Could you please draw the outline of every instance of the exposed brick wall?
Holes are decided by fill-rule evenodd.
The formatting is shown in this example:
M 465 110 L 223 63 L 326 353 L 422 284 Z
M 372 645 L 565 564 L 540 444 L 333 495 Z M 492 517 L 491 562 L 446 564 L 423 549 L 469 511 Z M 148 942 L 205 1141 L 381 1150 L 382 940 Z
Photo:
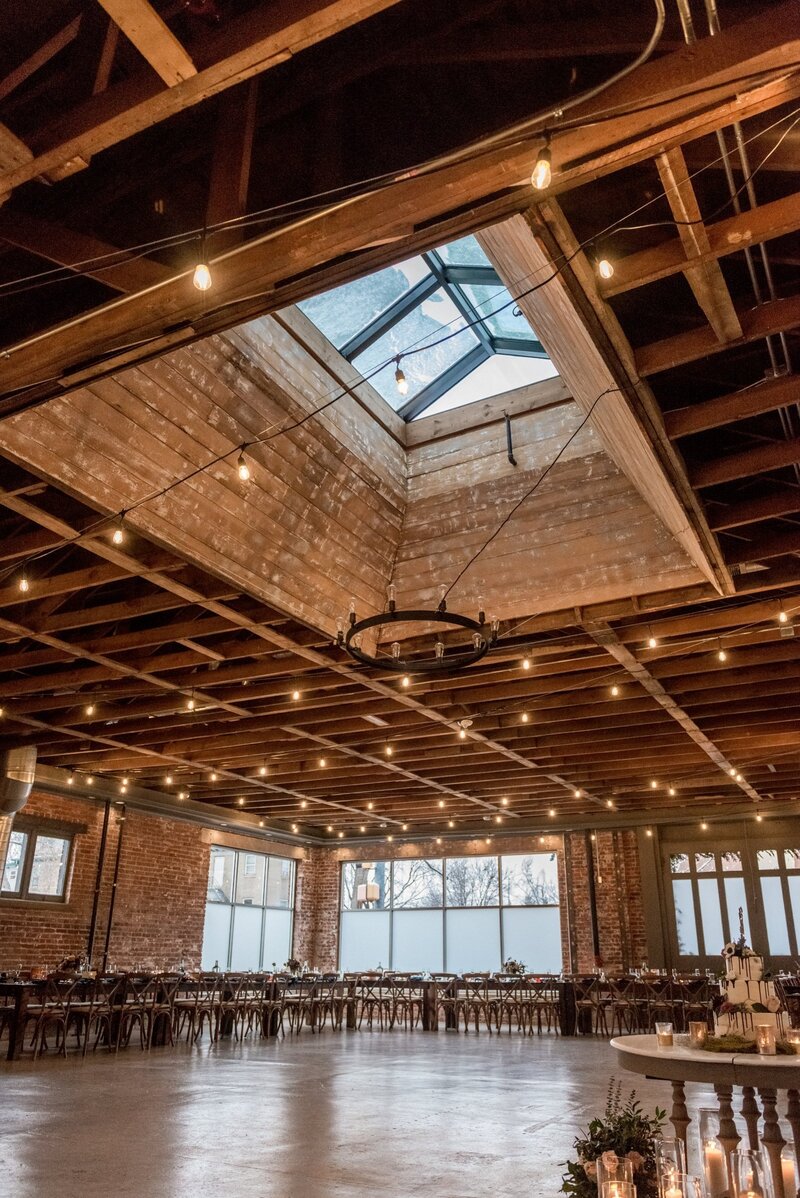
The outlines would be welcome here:
M 229 843 L 236 847 L 295 856 L 296 852 L 269 842 L 215 832 L 196 824 L 161 817 L 126 808 L 122 824 L 118 807 L 112 806 L 101 886 L 94 959 L 98 964 L 103 952 L 119 833 L 124 828 L 108 961 L 121 968 L 134 966 L 170 968 L 183 959 L 187 966 L 199 967 L 204 923 L 210 843 Z M 90 926 L 104 811 L 102 804 L 76 797 L 64 798 L 33 792 L 24 810 L 23 816 L 86 827 L 76 835 L 66 903 L 40 903 L 0 899 L 0 968 L 54 965 L 66 957 L 85 952 Z
M 596 912 L 599 937 L 599 955 L 606 969 L 617 970 L 638 966 L 647 955 L 638 849 L 635 832 L 630 831 L 598 832 L 594 840 L 590 840 L 591 862 L 595 875 Z M 569 912 L 574 950 L 572 966 L 578 972 L 590 971 L 595 965 L 588 872 L 590 868 L 585 833 L 568 833 L 568 849 L 570 862 L 568 896 Z
M 304 861 L 298 862 L 293 948 L 293 956 L 300 961 L 327 970 L 336 969 L 338 964 L 339 880 L 340 857 L 335 851 L 324 848 L 312 848 Z

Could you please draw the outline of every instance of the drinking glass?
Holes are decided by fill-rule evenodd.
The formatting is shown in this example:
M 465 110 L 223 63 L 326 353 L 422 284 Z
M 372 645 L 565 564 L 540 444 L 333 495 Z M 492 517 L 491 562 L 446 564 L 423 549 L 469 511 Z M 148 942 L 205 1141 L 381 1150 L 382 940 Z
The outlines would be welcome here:
M 673 1026 L 671 1022 L 656 1022 L 655 1027 L 658 1049 L 673 1047 Z

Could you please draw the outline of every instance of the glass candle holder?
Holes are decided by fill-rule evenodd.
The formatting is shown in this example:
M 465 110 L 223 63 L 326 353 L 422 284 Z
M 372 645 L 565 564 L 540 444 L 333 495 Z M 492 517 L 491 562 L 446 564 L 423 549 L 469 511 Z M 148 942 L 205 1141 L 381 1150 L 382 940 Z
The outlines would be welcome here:
M 596 1160 L 598 1191 L 600 1198 L 603 1198 L 603 1187 L 612 1183 L 633 1183 L 633 1164 L 625 1157 L 614 1157 L 616 1164 L 606 1164 L 602 1156 Z M 617 1198 L 614 1194 L 608 1198 Z M 618 1198 L 625 1198 L 621 1194 Z
M 598 1187 L 598 1192 L 599 1198 L 636 1198 L 636 1190 L 633 1182 L 621 1181 L 607 1181 Z
M 769 1056 L 776 1055 L 777 1050 L 776 1045 L 776 1027 L 772 1024 L 755 1024 L 755 1031 L 757 1052 L 761 1055 Z
M 699 1178 L 682 1173 L 677 1173 L 670 1176 L 668 1188 L 659 1191 L 660 1198 L 702 1198 L 702 1184 Z
M 707 1042 L 708 1034 L 708 1027 L 706 1021 L 690 1021 L 688 1025 L 689 1037 L 689 1043 L 692 1048 L 703 1048 Z
M 784 1198 L 796 1198 L 798 1191 L 798 1175 L 796 1155 L 794 1150 L 789 1144 L 785 1144 L 781 1151 L 780 1166 L 783 1185 Z
M 659 1195 L 663 1198 L 667 1189 L 672 1188 L 672 1180 L 686 1172 L 686 1155 L 684 1146 L 682 1141 L 677 1139 L 663 1139 L 656 1142 L 656 1166 Z
M 734 1191 L 741 1198 L 764 1198 L 765 1192 L 764 1184 L 763 1163 L 759 1152 L 743 1149 L 738 1149 L 731 1154 L 731 1169 Z
M 655 1022 L 655 1028 L 658 1048 L 660 1049 L 673 1047 L 674 1040 L 673 1037 L 673 1026 L 671 1022 Z
M 788 1043 L 793 1047 L 795 1053 L 800 1053 L 800 1028 L 790 1028 L 787 1032 L 786 1038 Z
M 701 1160 L 705 1192 L 708 1198 L 723 1198 L 731 1193 L 726 1155 L 719 1139 L 719 1110 L 710 1108 L 702 1108 L 698 1111 L 700 1135 Z

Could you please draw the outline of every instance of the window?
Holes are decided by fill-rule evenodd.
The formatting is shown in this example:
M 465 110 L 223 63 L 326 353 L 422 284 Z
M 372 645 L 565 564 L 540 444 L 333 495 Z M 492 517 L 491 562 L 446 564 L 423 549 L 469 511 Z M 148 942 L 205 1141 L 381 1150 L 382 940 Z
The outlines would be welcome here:
M 8 898 L 19 898 L 40 901 L 64 901 L 72 846 L 73 836 L 44 826 L 40 827 L 23 825 L 12 830 L 4 864 L 0 894 Z
M 214 844 L 210 852 L 207 899 L 202 956 L 203 968 L 250 970 L 282 966 L 291 954 L 294 895 L 294 862 L 290 859 L 272 857 L 265 854 L 238 851 Z
M 557 373 L 543 348 L 474 236 L 467 237 L 302 302 L 301 310 L 390 405 L 407 420 L 459 406 L 553 376 Z M 406 393 L 400 394 L 394 377 L 399 354 L 407 385 Z
M 766 929 L 767 947 L 770 956 L 797 956 L 800 949 L 800 849 L 760 849 L 756 856 Z
M 531 972 L 553 973 L 562 970 L 562 956 L 557 854 L 553 853 L 427 859 L 404 858 L 389 862 L 347 862 L 342 865 L 340 944 L 340 966 L 347 970 L 372 969 L 380 965 L 401 970 L 452 971 L 498 969 L 509 956 L 523 962 Z
M 741 908 L 746 934 L 749 938 L 749 916 L 741 852 L 704 849 L 693 853 L 681 852 L 670 854 L 669 861 L 678 956 L 709 958 L 711 964 L 717 959 L 724 945 L 739 936 L 739 912 Z

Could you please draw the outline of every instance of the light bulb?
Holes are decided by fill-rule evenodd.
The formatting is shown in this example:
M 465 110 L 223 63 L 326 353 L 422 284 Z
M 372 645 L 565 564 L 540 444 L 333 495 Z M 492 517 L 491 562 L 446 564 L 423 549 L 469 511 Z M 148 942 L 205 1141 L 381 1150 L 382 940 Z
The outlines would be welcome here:
M 395 375 L 395 380 L 398 392 L 402 396 L 407 395 L 409 387 L 406 377 L 400 365 L 400 360 L 398 357 Z
M 606 801 L 606 805 L 609 809 L 613 808 L 613 800 L 609 799 Z
M 708 825 L 707 822 L 703 821 L 700 825 L 701 830 L 705 830 L 704 831 L 708 829 Z
M 23 573 L 19 580 L 18 587 L 20 591 L 24 593 L 28 592 L 29 588 L 29 583 L 26 575 L 23 571 Z
M 552 807 L 549 811 L 549 815 L 552 819 L 556 816 L 556 811 Z
M 442 842 L 442 837 L 436 837 L 435 843 L 440 846 Z
M 400 656 L 401 647 L 399 642 L 396 641 L 391 644 L 391 655 L 394 660 L 398 660 Z
M 391 757 L 393 754 L 393 750 L 391 746 L 390 745 L 386 745 L 385 749 L 385 753 L 387 757 Z
M 727 660 L 727 653 L 723 648 L 718 651 L 717 657 L 720 662 L 723 662 Z
M 401 827 L 403 832 L 408 831 L 409 827 L 408 823 L 403 823 Z
M 498 824 L 502 823 L 502 816 L 498 814 L 494 818 L 496 823 Z
M 521 717 L 521 722 L 524 723 L 528 723 L 529 721 L 529 714 L 526 712 L 522 712 Z
M 507 797 L 503 796 L 500 801 L 502 806 L 508 806 L 509 801 Z
M 293 824 L 291 825 L 292 831 L 293 833 L 297 833 L 299 829 L 297 824 Z
M 218 776 L 215 771 L 210 774 L 210 781 L 212 782 L 216 782 L 218 778 Z
M 574 798 L 579 800 L 582 796 L 582 791 L 580 788 L 576 788 L 573 793 L 574 793 Z
M 338 837 L 341 839 L 342 838 L 344 838 L 344 832 L 340 830 L 338 833 Z
M 787 623 L 789 618 L 787 613 L 783 610 L 779 611 L 778 619 L 779 623 L 783 624 Z
M 329 833 L 333 831 L 333 827 L 331 825 L 327 825 L 327 830 Z
M 731 777 L 735 777 L 737 771 L 735 767 L 730 767 L 728 771 L 728 772 Z
M 189 698 L 186 702 L 186 711 L 193 711 L 195 708 L 195 702 L 194 698 Z
M 320 758 L 319 761 L 319 765 L 321 768 L 325 768 L 326 764 L 326 759 L 324 758 Z
M 237 801 L 239 806 L 243 807 L 245 803 L 245 799 L 243 797 L 239 797 Z
M 267 767 L 262 765 L 259 769 L 259 775 L 263 777 L 264 776 L 266 776 L 267 772 Z
M 71 786 L 74 784 L 74 780 L 73 776 L 69 776 L 67 779 L 67 785 Z
M 363 833 L 366 831 L 366 827 L 365 825 L 361 825 L 360 828 L 360 832 Z
M 763 817 L 761 814 L 757 814 L 755 818 L 757 823 L 758 822 L 762 822 L 763 821 Z
M 620 692 L 619 688 L 616 684 L 611 686 L 610 693 L 612 697 L 618 697 Z
M 293 701 L 299 701 L 301 696 L 299 690 L 293 690 L 291 697 Z
M 612 278 L 614 274 L 614 268 L 612 263 L 606 258 L 600 258 L 597 263 L 597 270 L 600 277 L 605 280 Z
M 461 728 L 459 731 L 459 738 L 463 740 L 467 738 L 467 734 L 465 730 L 466 729 Z
M 651 829 L 646 829 L 645 833 L 647 837 L 652 837 L 653 833 Z
M 549 187 L 552 177 L 552 158 L 550 149 L 548 144 L 545 144 L 539 151 L 537 158 L 531 177 L 531 183 L 535 190 L 544 190 Z
M 675 787 L 671 786 L 668 789 L 668 793 L 669 795 L 674 797 L 677 793 Z
M 374 806 L 374 802 L 370 801 L 367 804 L 367 809 L 369 810 L 373 810 Z
M 125 535 L 123 527 L 122 517 L 120 517 L 112 535 L 112 542 L 117 545 L 122 544 L 125 538 Z
M 448 827 L 453 828 L 455 827 L 455 821 L 449 819 L 448 823 Z
M 441 660 L 443 658 L 445 649 L 444 643 L 439 640 L 437 640 L 435 644 L 435 655 L 437 660 Z
M 250 470 L 245 459 L 243 452 L 241 452 L 237 460 L 237 467 L 238 477 L 243 481 L 247 481 L 251 478 Z
M 94 714 L 96 709 L 94 704 L 92 703 L 86 705 L 85 709 L 85 713 L 87 716 L 91 716 Z
M 388 835 L 386 839 L 388 843 L 393 841 L 393 837 L 392 835 Z
M 648 647 L 651 649 L 655 649 L 658 644 L 657 638 L 651 635 L 648 640 Z
M 408 675 L 404 675 L 401 681 L 402 688 L 409 688 L 411 683 L 411 679 Z
M 658 784 L 657 780 L 651 780 L 650 784 L 650 788 L 654 790 L 658 788 Z
M 167 785 L 171 785 L 173 781 L 173 776 L 169 774 L 165 776 L 164 783 Z
M 212 284 L 212 280 L 210 270 L 206 262 L 199 262 L 195 268 L 193 276 L 193 284 L 196 289 L 202 292 L 208 291 Z
M 525 670 L 529 670 L 531 665 L 529 657 L 525 656 L 522 661 L 522 668 Z
M 438 801 L 438 805 L 440 809 L 445 807 L 445 802 L 442 798 Z
M 300 806 L 301 808 L 305 809 L 307 806 L 307 799 L 306 801 L 305 799 L 301 801 Z

